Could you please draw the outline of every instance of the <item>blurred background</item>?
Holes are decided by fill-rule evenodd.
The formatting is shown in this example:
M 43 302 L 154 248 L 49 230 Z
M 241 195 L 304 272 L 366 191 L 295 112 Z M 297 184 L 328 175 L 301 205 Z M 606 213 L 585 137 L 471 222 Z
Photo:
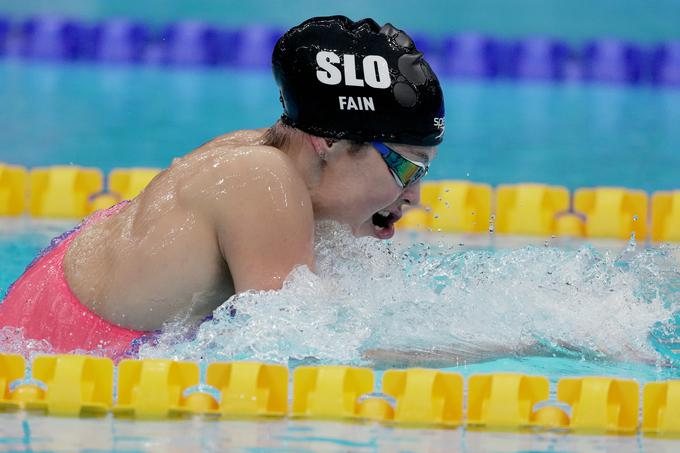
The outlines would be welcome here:
M 274 41 L 284 30 L 314 15 L 344 14 L 355 20 L 371 16 L 380 23 L 390 22 L 408 32 L 439 74 L 446 98 L 447 134 L 428 179 L 464 179 L 491 184 L 533 182 L 563 185 L 571 189 L 602 184 L 654 191 L 680 188 L 680 0 L 496 0 L 346 1 L 339 2 L 254 0 L 250 1 L 204 0 L 189 2 L 177 0 L 120 1 L 89 0 L 0 1 L 0 162 L 31 167 L 70 163 L 104 169 L 137 166 L 162 167 L 215 136 L 235 129 L 271 126 L 281 113 L 277 90 L 268 65 Z
M 605 36 L 624 38 L 647 42 L 679 38 L 680 1 L 670 0 L 478 0 L 473 2 L 462 0 L 422 0 L 417 2 L 404 0 L 389 1 L 351 0 L 321 2 L 313 0 L 258 0 L 244 1 L 222 0 L 198 0 L 190 2 L 178 0 L 119 0 L 114 2 L 106 0 L 34 0 L 19 2 L 15 0 L 0 0 L 0 11 L 16 18 L 24 18 L 38 14 L 65 15 L 91 21 L 114 17 L 142 18 L 146 23 L 160 25 L 172 21 L 195 19 L 231 26 L 258 23 L 288 28 L 314 15 L 344 14 L 356 20 L 361 17 L 371 17 L 380 22 L 388 21 L 406 30 L 443 35 L 459 31 L 487 33 L 500 37 L 520 37 L 536 35 L 550 35 L 574 42 Z

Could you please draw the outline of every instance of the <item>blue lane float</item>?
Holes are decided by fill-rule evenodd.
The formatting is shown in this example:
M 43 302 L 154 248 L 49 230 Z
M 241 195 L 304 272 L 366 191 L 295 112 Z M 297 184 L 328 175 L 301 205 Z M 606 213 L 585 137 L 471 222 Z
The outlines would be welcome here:
M 167 25 L 161 35 L 161 63 L 165 65 L 193 66 L 200 65 L 214 66 L 222 63 L 225 48 L 224 37 L 224 32 L 208 24 L 197 21 L 185 21 Z
M 641 82 L 643 71 L 643 51 L 637 46 L 623 41 L 611 39 L 588 42 L 583 49 L 583 79 L 601 82 L 624 83 L 635 84 Z
M 49 16 L 32 18 L 21 24 L 21 31 L 19 35 L 21 40 L 19 47 L 21 55 L 29 58 L 63 60 L 75 60 L 84 54 L 82 47 L 87 44 L 86 28 L 76 20 L 66 18 Z
M 502 46 L 497 40 L 482 35 L 471 33 L 466 33 L 444 39 L 442 50 L 442 63 L 445 75 L 480 78 L 493 78 L 500 74 L 500 64 L 502 60 Z
M 659 45 L 654 49 L 652 55 L 651 72 L 652 82 L 657 84 L 680 87 L 680 40 Z
M 143 61 L 145 56 L 146 50 L 149 46 L 151 42 L 152 36 L 150 28 L 146 25 L 142 23 L 125 19 L 111 19 L 95 25 L 92 34 L 94 51 L 92 58 L 98 61 L 116 63 L 138 63 Z
M 0 15 L 0 56 L 5 54 L 6 50 L 6 44 L 7 38 L 9 33 L 10 23 L 8 19 Z
M 94 23 L 83 22 L 73 18 L 57 16 L 37 16 L 18 22 L 0 15 L 0 56 L 59 61 L 86 61 L 106 63 L 143 64 L 183 67 L 226 66 L 250 69 L 269 69 L 273 46 L 285 30 L 277 27 L 261 25 L 245 25 L 237 29 L 220 27 L 203 21 L 182 21 L 154 27 L 136 20 L 117 18 Z M 643 46 L 617 39 L 597 39 L 578 47 L 550 37 L 533 37 L 503 40 L 477 33 L 464 33 L 436 38 L 427 34 L 413 33 L 413 38 L 437 72 L 445 77 L 465 77 L 469 78 L 560 81 L 565 80 L 608 83 L 645 84 L 656 86 L 680 86 L 680 42 L 659 43 Z
M 548 80 L 562 80 L 569 77 L 573 72 L 568 70 L 574 66 L 574 55 L 571 49 L 565 43 L 554 39 L 539 37 L 534 37 L 516 41 L 510 45 L 508 59 L 508 68 L 507 75 L 512 78 L 519 79 Z
M 230 50 L 234 55 L 233 63 L 237 66 L 247 68 L 269 68 L 271 65 L 271 57 L 272 51 L 276 43 L 286 30 L 255 25 L 244 27 L 237 31 L 235 36 L 234 47 Z

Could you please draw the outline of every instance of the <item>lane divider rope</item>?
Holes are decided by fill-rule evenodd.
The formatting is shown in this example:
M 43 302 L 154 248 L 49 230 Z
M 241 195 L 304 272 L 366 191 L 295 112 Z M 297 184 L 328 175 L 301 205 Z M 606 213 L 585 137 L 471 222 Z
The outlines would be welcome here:
M 91 22 L 60 16 L 35 16 L 19 21 L 0 16 L 0 55 L 30 59 L 60 61 L 86 61 L 94 63 L 143 64 L 166 66 L 201 66 L 205 67 L 270 68 L 272 48 L 285 30 L 278 27 L 248 24 L 237 28 L 228 28 L 194 20 L 181 21 L 156 27 L 133 19 L 120 18 Z M 680 41 L 661 42 L 647 45 L 614 39 L 593 39 L 581 45 L 575 45 L 559 39 L 540 37 L 527 37 L 519 39 L 501 39 L 476 33 L 461 33 L 440 38 L 424 33 L 413 33 L 412 37 L 431 65 L 440 76 L 492 79 L 602 82 L 620 84 L 644 84 L 652 86 L 680 87 Z
M 349 421 L 373 421 L 398 426 L 422 426 L 453 429 L 462 426 L 472 430 L 515 431 L 559 430 L 568 433 L 619 435 L 630 435 L 640 432 L 648 436 L 680 437 L 680 380 L 646 383 L 643 391 L 642 420 L 639 420 L 640 404 L 640 387 L 636 380 L 607 377 L 561 378 L 557 384 L 556 400 L 550 400 L 549 378 L 513 373 L 472 374 L 467 380 L 467 393 L 462 375 L 433 369 L 415 368 L 384 371 L 381 392 L 376 392 L 375 372 L 369 368 L 342 366 L 299 366 L 292 373 L 292 398 L 289 398 L 289 370 L 286 366 L 252 362 L 208 363 L 205 382 L 200 382 L 200 365 L 191 362 L 160 359 L 122 360 L 117 366 L 108 358 L 64 354 L 39 356 L 32 360 L 28 377 L 24 358 L 20 355 L 0 354 L 0 411 L 36 411 L 47 415 L 72 417 L 112 415 L 116 417 L 139 419 L 168 419 L 200 416 L 209 419 L 277 417 Z M 114 393 L 114 371 L 117 367 L 117 381 Z M 467 414 L 462 410 L 466 400 Z
M 409 209 L 397 224 L 398 228 L 433 232 L 485 234 L 489 233 L 551 237 L 611 238 L 629 241 L 680 242 L 680 190 L 657 191 L 650 195 L 643 191 L 618 187 L 577 188 L 572 194 L 566 187 L 531 183 L 500 185 L 494 188 L 487 184 L 458 180 L 423 181 L 420 206 Z M 136 197 L 161 170 L 154 168 L 122 168 L 112 170 L 106 178 L 100 169 L 74 166 L 57 166 L 28 169 L 24 167 L 0 163 L 0 216 L 20 216 L 26 213 L 37 218 L 63 218 L 80 219 L 97 210 L 107 208 L 121 201 Z

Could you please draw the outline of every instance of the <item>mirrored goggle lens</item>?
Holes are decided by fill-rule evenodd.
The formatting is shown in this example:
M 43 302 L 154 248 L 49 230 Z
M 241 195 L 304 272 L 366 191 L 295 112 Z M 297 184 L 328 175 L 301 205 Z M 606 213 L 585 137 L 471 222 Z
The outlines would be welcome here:
M 427 172 L 426 168 L 417 165 L 405 159 L 404 159 L 395 167 L 395 171 L 399 179 L 404 186 L 414 183 L 423 177 Z
M 403 187 L 412 184 L 427 174 L 428 166 L 411 161 L 381 142 L 372 142 L 373 146 L 378 150 L 397 181 Z

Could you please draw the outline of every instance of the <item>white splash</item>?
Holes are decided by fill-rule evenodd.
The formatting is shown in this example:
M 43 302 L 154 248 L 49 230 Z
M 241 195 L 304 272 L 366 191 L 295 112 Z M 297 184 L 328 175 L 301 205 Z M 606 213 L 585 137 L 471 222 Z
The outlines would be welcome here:
M 328 223 L 319 225 L 316 244 L 317 266 L 316 275 L 303 267 L 294 270 L 280 291 L 250 292 L 234 296 L 215 312 L 214 318 L 200 326 L 194 337 L 178 324 L 168 324 L 155 345 L 143 345 L 139 356 L 196 360 L 219 360 L 252 359 L 278 362 L 301 361 L 344 363 L 396 362 L 415 356 L 449 363 L 528 354 L 559 355 L 650 362 L 660 359 L 647 337 L 658 322 L 669 324 L 673 311 L 680 307 L 680 266 L 668 249 L 642 250 L 619 257 L 587 247 L 574 250 L 543 247 L 528 247 L 503 250 L 460 250 L 442 245 L 415 244 L 405 248 L 370 238 L 355 239 L 342 227 Z

